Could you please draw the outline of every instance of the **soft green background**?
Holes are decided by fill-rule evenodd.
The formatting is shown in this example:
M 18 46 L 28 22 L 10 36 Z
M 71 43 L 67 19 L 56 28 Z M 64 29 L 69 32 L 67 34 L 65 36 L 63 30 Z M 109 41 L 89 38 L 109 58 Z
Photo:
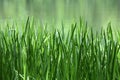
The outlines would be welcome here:
M 61 24 L 61 22 L 63 22 L 67 24 L 72 23 L 70 22 L 78 21 L 80 16 L 85 20 L 87 21 L 89 25 L 93 26 L 97 26 L 98 27 L 107 25 L 107 23 L 111 21 L 113 26 L 118 26 L 120 25 L 119 21 L 120 23 L 120 0 L 0 0 L 0 20 L 7 19 L 14 19 L 16 18 L 19 22 L 19 19 L 22 19 L 28 16 L 28 15 L 33 16 L 39 19 L 40 19 L 41 23 L 57 24 Z

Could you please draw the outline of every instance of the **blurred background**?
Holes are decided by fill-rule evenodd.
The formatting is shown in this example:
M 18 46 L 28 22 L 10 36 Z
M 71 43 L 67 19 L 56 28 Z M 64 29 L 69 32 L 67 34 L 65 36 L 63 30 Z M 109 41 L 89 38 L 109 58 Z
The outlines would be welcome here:
M 28 15 L 31 16 L 32 16 L 40 20 L 40 22 L 44 24 L 44 23 L 53 24 L 61 24 L 61 22 L 65 23 L 66 24 L 70 24 L 76 21 L 76 22 L 79 21 L 80 15 L 86 22 L 87 20 L 88 25 L 97 27 L 104 26 L 105 26 L 111 21 L 113 26 L 119 26 L 120 24 L 120 0 L 0 0 L 0 20 L 11 19 L 15 19 L 15 18 L 19 20 L 20 19 L 27 17 Z

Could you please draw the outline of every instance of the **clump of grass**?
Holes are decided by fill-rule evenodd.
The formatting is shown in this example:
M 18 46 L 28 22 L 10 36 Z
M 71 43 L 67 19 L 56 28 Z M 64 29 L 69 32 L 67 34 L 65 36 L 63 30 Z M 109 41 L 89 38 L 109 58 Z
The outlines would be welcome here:
M 101 30 L 101 33 L 95 35 L 93 29 L 88 29 L 87 25 L 82 24 L 84 23 L 80 19 L 80 24 L 76 23 L 72 25 L 70 30 L 69 31 L 66 35 L 64 29 L 64 25 L 62 25 L 62 30 L 57 30 L 57 29 L 52 32 L 48 32 L 47 29 L 41 30 L 40 26 L 36 31 L 36 27 L 33 22 L 31 22 L 28 17 L 25 28 L 24 30 L 20 32 L 17 30 L 13 29 L 9 29 L 9 25 L 8 24 L 8 28 L 4 30 L 0 30 L 0 72 L 2 72 L 0 78 L 3 80 L 119 80 L 120 78 L 120 67 L 118 55 L 120 48 L 119 42 L 114 40 L 112 31 L 110 23 L 108 26 L 107 31 Z

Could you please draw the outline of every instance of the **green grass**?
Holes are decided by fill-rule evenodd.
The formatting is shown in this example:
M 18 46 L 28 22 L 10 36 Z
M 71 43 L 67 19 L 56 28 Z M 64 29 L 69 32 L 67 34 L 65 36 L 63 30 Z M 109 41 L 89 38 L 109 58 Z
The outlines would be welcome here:
M 91 29 L 80 20 L 80 23 L 78 23 L 72 24 L 70 30 L 69 30 L 66 35 L 64 29 L 64 25 L 62 25 L 62 29 L 60 30 L 57 29 L 50 32 L 47 29 L 49 28 L 42 29 L 41 27 L 35 28 L 40 25 L 35 25 L 33 20 L 33 22 L 31 22 L 28 18 L 23 30 L 21 31 L 14 28 L 15 26 L 11 30 L 9 24 L 7 26 L 4 30 L 0 29 L 0 70 L 1 76 L 0 74 L 0 79 L 5 80 L 120 80 L 120 73 L 119 52 L 120 48 L 119 39 L 115 41 L 114 37 L 113 32 L 111 28 L 111 25 L 109 24 L 106 31 L 101 29 L 102 30 L 98 33 L 96 32 Z

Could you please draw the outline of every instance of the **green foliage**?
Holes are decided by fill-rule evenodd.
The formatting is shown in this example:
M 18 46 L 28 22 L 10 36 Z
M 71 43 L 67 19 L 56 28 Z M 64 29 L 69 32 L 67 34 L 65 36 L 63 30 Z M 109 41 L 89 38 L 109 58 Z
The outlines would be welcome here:
M 89 30 L 87 25 L 84 25 L 84 24 L 80 18 L 80 24 L 76 23 L 72 24 L 71 28 L 68 33 L 69 34 L 65 34 L 64 28 L 63 24 L 61 30 L 56 30 L 52 32 L 51 33 L 47 31 L 47 27 L 43 30 L 40 26 L 36 31 L 36 27 L 34 24 L 34 20 L 32 23 L 28 17 L 24 31 L 20 32 L 15 29 L 10 29 L 8 28 L 4 30 L 0 30 L 0 72 L 2 72 L 2 74 L 0 77 L 3 80 L 120 80 L 120 65 L 118 55 L 120 48 L 120 46 L 118 42 L 114 40 L 113 34 L 112 32 L 111 25 L 109 24 L 106 32 L 102 29 L 100 34 L 98 34 L 92 30 L 94 29 Z

